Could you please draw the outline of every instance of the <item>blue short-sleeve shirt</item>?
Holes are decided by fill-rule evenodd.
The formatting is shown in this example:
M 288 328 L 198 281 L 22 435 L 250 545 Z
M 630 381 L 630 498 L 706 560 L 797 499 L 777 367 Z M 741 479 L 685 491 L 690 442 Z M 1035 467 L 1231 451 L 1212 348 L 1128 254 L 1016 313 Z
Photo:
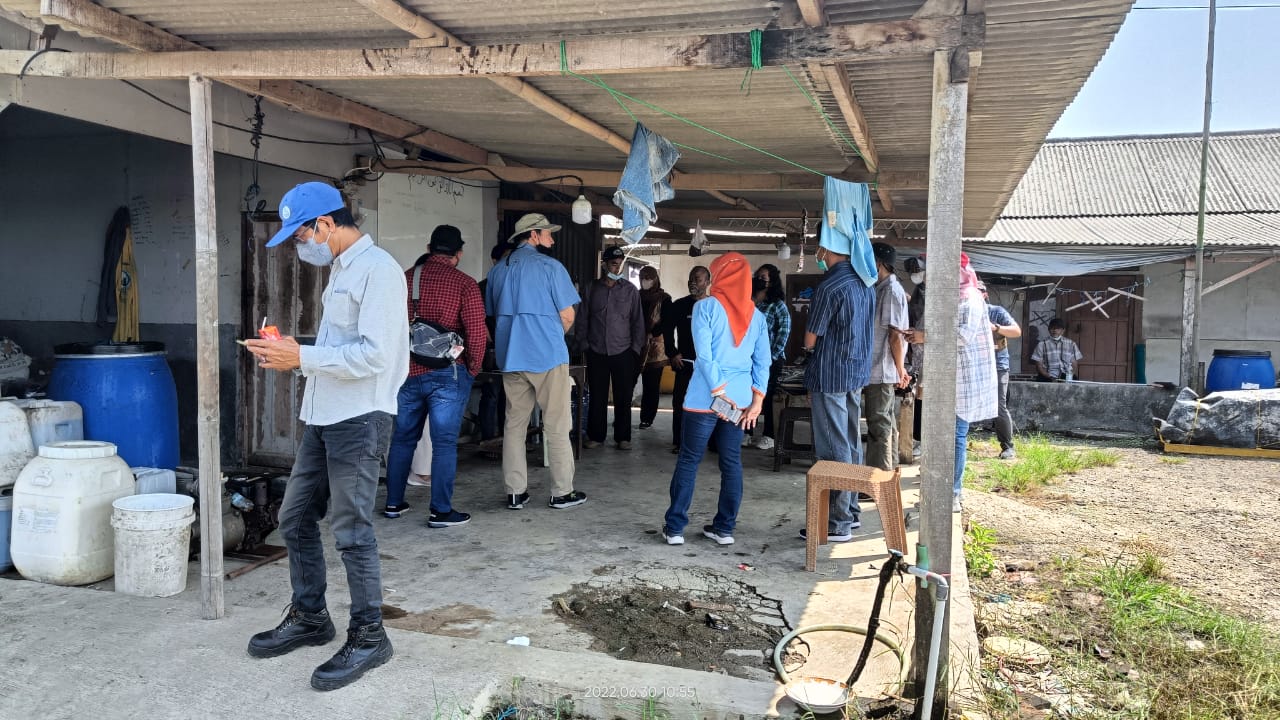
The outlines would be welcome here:
M 502 372 L 546 372 L 559 365 L 567 364 L 569 359 L 560 312 L 578 303 L 580 298 L 564 266 L 553 258 L 540 254 L 533 246 L 526 243 L 516 249 L 490 271 L 486 288 L 485 306 L 487 314 L 495 318 L 495 349 L 497 362 Z

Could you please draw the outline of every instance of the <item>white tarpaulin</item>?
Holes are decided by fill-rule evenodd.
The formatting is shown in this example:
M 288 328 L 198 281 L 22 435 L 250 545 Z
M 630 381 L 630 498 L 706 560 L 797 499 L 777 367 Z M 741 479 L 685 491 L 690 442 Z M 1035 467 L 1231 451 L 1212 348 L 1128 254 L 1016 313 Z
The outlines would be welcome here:
M 1057 276 L 1075 276 L 1104 271 L 1135 267 L 1156 263 L 1181 260 L 1193 254 L 1194 249 L 1186 247 L 1094 247 L 1072 246 L 1039 246 L 1004 244 L 965 243 L 964 248 L 977 272 L 984 274 Z

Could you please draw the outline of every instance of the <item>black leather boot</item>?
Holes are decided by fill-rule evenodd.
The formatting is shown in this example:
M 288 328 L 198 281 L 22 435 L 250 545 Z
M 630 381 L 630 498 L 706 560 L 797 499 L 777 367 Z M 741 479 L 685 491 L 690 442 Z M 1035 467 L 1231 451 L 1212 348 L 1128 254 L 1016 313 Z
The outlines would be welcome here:
M 258 658 L 268 658 L 283 655 L 303 645 L 323 645 L 334 639 L 336 630 L 326 609 L 316 613 L 304 613 L 291 604 L 287 609 L 285 617 L 276 628 L 255 634 L 249 642 L 247 650 L 249 655 Z
M 313 688 L 324 691 L 337 689 L 352 683 L 369 670 L 378 667 L 392 657 L 393 649 L 389 639 L 381 623 L 373 623 L 349 631 L 346 643 L 331 659 L 320 666 L 312 673 L 311 684 Z

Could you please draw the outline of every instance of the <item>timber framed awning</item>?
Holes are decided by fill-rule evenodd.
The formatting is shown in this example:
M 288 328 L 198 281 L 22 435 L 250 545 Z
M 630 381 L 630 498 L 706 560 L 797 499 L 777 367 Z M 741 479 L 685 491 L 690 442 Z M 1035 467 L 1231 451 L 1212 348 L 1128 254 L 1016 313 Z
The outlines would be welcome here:
M 87 53 L 0 49 L 0 76 L 119 79 L 140 83 L 177 82 L 197 73 L 293 110 L 346 122 L 413 150 L 426 150 L 433 162 L 382 163 L 378 170 L 521 180 L 571 173 L 607 195 L 621 172 L 635 119 L 685 147 L 674 180 L 678 198 L 664 205 L 707 223 L 747 214 L 784 218 L 820 212 L 822 174 L 875 183 L 876 215 L 896 226 L 924 221 L 927 201 L 932 59 L 934 50 L 969 50 L 971 69 L 964 213 L 964 234 L 979 237 L 989 230 L 1049 130 L 1101 56 L 1127 12 L 1132 0 L 735 0 L 640 0 L 625 8 L 597 2 L 474 0 L 282 0 L 266 3 L 249 0 L 0 0 L 0 17 L 110 41 Z M 720 132 L 710 135 L 680 118 Z M 770 152 L 763 155 L 727 138 Z

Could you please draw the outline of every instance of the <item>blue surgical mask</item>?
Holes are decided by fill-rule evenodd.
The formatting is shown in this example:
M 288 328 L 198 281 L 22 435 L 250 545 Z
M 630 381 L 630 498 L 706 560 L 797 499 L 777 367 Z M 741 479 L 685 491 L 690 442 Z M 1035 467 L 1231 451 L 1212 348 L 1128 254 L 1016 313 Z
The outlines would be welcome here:
M 624 278 L 622 274 L 614 273 L 611 272 L 606 275 L 609 279 L 616 281 L 620 281 Z
M 318 243 L 309 240 L 296 243 L 296 248 L 299 259 L 304 262 L 315 266 L 322 267 L 332 264 L 334 257 L 331 249 L 328 244 L 328 236 L 324 242 Z M 318 226 L 313 226 L 313 240 L 316 233 Z

